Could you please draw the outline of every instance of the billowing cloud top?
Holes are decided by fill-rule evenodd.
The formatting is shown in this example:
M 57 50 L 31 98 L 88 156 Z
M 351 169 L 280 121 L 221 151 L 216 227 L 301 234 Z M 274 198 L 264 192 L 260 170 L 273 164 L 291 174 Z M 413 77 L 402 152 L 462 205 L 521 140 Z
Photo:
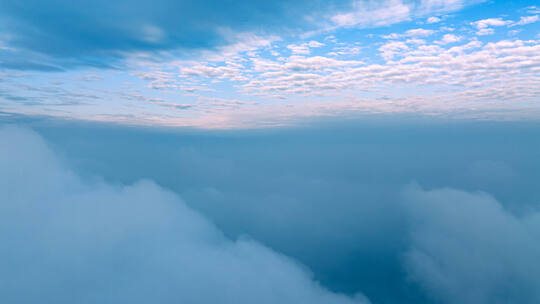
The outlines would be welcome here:
M 58 303 L 269 303 L 368 303 L 361 294 L 353 298 L 329 292 L 313 281 L 303 267 L 290 259 L 249 239 L 230 240 L 203 217 L 189 208 L 175 195 L 148 181 L 142 181 L 127 187 L 102 183 L 85 184 L 74 174 L 61 166 L 55 156 L 37 134 L 25 129 L 4 126 L 0 131 L 0 190 L 2 194 L 0 206 L 0 239 L 3 249 L 0 253 L 1 274 L 0 295 L 1 302 L 18 303 L 53 302 Z

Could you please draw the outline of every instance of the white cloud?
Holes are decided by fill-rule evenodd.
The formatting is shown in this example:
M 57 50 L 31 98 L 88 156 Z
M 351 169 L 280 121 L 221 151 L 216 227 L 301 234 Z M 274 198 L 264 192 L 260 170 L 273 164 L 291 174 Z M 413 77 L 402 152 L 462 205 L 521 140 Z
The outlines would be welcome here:
M 307 43 L 308 46 L 312 48 L 316 48 L 321 47 L 326 45 L 317 41 L 311 41 Z
M 291 44 L 286 47 L 294 54 L 299 55 L 307 55 L 311 53 L 310 47 L 311 48 L 318 48 L 323 46 L 326 45 L 317 41 L 308 41 L 310 42 L 299 44 Z
M 435 12 L 448 12 L 457 10 L 463 7 L 466 1 L 462 0 L 420 0 L 420 6 L 419 10 L 424 13 Z
M 402 37 L 403 37 L 403 35 L 395 33 L 390 33 L 392 34 L 384 35 L 380 36 L 385 39 L 398 39 Z
M 339 304 L 369 303 L 361 294 L 353 298 L 329 292 L 311 279 L 310 275 L 294 261 L 247 238 L 232 240 L 228 238 L 205 218 L 185 205 L 176 195 L 148 181 L 142 181 L 130 186 L 110 185 L 102 182 L 86 183 L 61 165 L 42 139 L 31 131 L 11 127 L 0 129 L 0 191 L 2 195 L 0 202 L 0 238 L 3 248 L 0 253 L 3 282 L 0 286 L 3 301 L 11 303 L 71 303 L 75 302 L 110 303 L 331 303 Z
M 533 15 L 535 16 L 522 16 L 518 22 L 517 21 L 516 25 L 523 25 L 537 22 L 539 20 L 539 16 L 537 15 Z
M 480 41 L 474 40 L 459 44 L 465 37 L 446 33 L 440 40 L 432 42 L 416 38 L 410 38 L 404 41 L 389 41 L 378 48 L 381 56 L 386 62 L 382 65 L 359 60 L 342 60 L 340 56 L 350 56 L 348 52 L 341 53 L 340 49 L 358 46 L 338 44 L 332 48 L 331 57 L 292 54 L 286 57 L 274 58 L 253 57 L 239 65 L 225 62 L 218 66 L 197 64 L 180 68 L 184 76 L 187 71 L 193 75 L 211 76 L 220 79 L 243 79 L 237 84 L 240 94 L 274 100 L 313 98 L 332 99 L 309 105 L 296 102 L 294 109 L 286 102 L 282 105 L 257 105 L 263 111 L 243 105 L 233 113 L 214 109 L 212 116 L 205 115 L 192 121 L 183 119 L 181 123 L 195 123 L 199 125 L 210 122 L 221 124 L 241 121 L 246 124 L 255 112 L 260 113 L 256 117 L 279 115 L 283 117 L 282 111 L 287 112 L 287 117 L 320 114 L 331 109 L 333 113 L 340 113 L 347 108 L 352 109 L 362 105 L 363 109 L 379 109 L 383 104 L 364 98 L 356 105 L 346 96 L 347 92 L 387 92 L 389 88 L 401 87 L 408 88 L 429 85 L 441 91 L 425 95 L 419 91 L 418 96 L 402 97 L 400 102 L 390 97 L 384 105 L 384 110 L 393 111 L 412 110 L 403 103 L 409 103 L 417 112 L 448 113 L 460 109 L 465 113 L 473 108 L 467 104 L 475 100 L 474 111 L 497 108 L 506 110 L 507 117 L 535 116 L 539 109 L 531 101 L 540 94 L 537 66 L 540 62 L 538 41 L 501 41 L 484 45 Z M 203 84 L 196 78 L 189 78 L 193 82 Z M 240 77 L 232 72 L 238 72 Z
M 418 36 L 422 37 L 431 35 L 435 32 L 432 30 L 430 30 L 419 28 L 415 29 L 412 29 L 405 32 L 405 35 L 411 37 L 418 37 Z
M 231 43 L 214 51 L 205 51 L 202 55 L 210 61 L 220 61 L 233 58 L 237 58 L 240 54 L 254 52 L 261 49 L 270 48 L 274 42 L 281 40 L 281 38 L 275 35 L 261 36 L 251 32 L 234 33 L 226 30 L 222 30 L 221 33 Z
M 538 48 L 538 44 L 519 41 L 513 42 L 504 41 L 488 44 L 483 47 L 481 42 L 473 41 L 446 49 L 436 44 L 427 44 L 423 41 L 393 41 L 386 43 L 378 49 L 385 60 L 394 60 L 390 65 L 361 65 L 355 68 L 352 61 L 337 61 L 333 62 L 321 57 L 305 58 L 301 57 L 291 58 L 289 64 L 273 66 L 276 77 L 270 74 L 268 78 L 251 80 L 245 88 L 259 92 L 267 91 L 271 92 L 277 90 L 294 94 L 300 86 L 305 91 L 314 92 L 328 88 L 338 90 L 351 87 L 364 88 L 371 87 L 375 84 L 387 84 L 403 82 L 413 85 L 428 84 L 469 86 L 475 84 L 499 100 L 518 97 L 530 98 L 539 93 L 534 83 L 538 81 L 534 76 L 534 66 L 540 59 L 535 53 Z M 335 67 L 335 70 L 301 76 L 297 74 L 294 78 L 287 77 L 290 73 L 283 68 L 299 67 L 294 69 L 297 72 L 307 69 L 322 72 L 325 66 Z M 458 42 L 461 38 L 457 36 L 447 36 L 442 44 Z M 491 89 L 494 85 L 509 86 L 506 91 Z M 525 86 L 524 78 L 533 81 Z M 522 82 L 519 88 L 510 84 Z M 489 95 L 477 94 L 479 99 Z M 500 94 L 497 98 L 494 94 Z
M 481 28 L 483 29 L 479 29 L 476 33 L 476 35 L 481 36 L 491 35 L 494 34 L 494 29 L 490 28 Z
M 199 65 L 195 65 L 190 67 L 186 67 L 181 69 L 181 73 L 185 75 L 194 76 L 202 76 L 210 78 L 225 79 L 225 78 L 232 79 L 240 80 L 245 79 L 240 75 L 241 69 L 233 65 L 229 65 L 213 67 L 211 66 L 203 65 Z
M 320 70 L 330 69 L 335 68 L 360 65 L 364 64 L 364 62 L 355 60 L 338 60 L 330 58 L 320 56 L 308 57 L 294 56 L 296 57 L 290 57 L 289 60 L 282 66 L 286 69 L 294 71 Z
M 444 45 L 461 41 L 463 38 L 463 37 L 452 34 L 445 34 L 440 41 L 437 41 L 436 43 Z
M 540 252 L 540 236 L 537 232 L 540 227 L 540 213 L 531 213 L 525 217 L 517 217 L 508 212 L 492 197 L 484 193 L 471 193 L 450 189 L 441 189 L 425 191 L 416 186 L 411 186 L 403 193 L 406 198 L 405 208 L 410 216 L 411 234 L 411 245 L 405 256 L 408 271 L 411 279 L 417 282 L 431 294 L 444 303 L 534 303 L 540 300 L 540 266 L 537 262 Z
M 517 30 L 512 30 L 508 31 L 508 35 L 512 36 L 516 35 L 521 32 L 521 29 L 515 29 Z
M 385 60 L 389 60 L 393 58 L 396 54 L 402 51 L 405 51 L 409 49 L 408 45 L 403 42 L 399 41 L 394 41 L 386 43 L 379 48 L 379 50 L 382 54 L 381 55 Z
M 527 9 L 528 13 L 533 14 L 539 14 L 540 12 L 540 8 L 536 6 L 532 5 L 534 6 L 531 6 L 527 7 Z
M 354 2 L 353 12 L 346 13 L 335 15 L 331 19 L 336 25 L 349 27 L 353 26 L 360 27 L 370 27 L 387 25 L 411 19 L 410 18 L 411 10 L 407 5 L 400 0 L 386 0 L 382 2 L 372 2 L 358 1 Z
M 494 31 L 491 27 L 497 27 L 510 25 L 514 22 L 508 20 L 504 20 L 501 18 L 487 18 L 489 19 L 485 19 L 470 23 L 478 29 L 477 34 L 478 35 L 489 35 L 494 33 Z
M 432 35 L 436 31 L 419 28 L 415 28 L 417 29 L 412 29 L 408 30 L 404 33 L 403 34 L 393 33 L 386 35 L 382 35 L 381 37 L 385 39 L 398 39 L 404 37 L 424 37 Z
M 438 22 L 442 21 L 442 19 L 438 17 L 429 17 L 426 22 L 429 24 L 438 23 Z
M 441 13 L 455 11 L 465 6 L 482 0 L 467 1 L 459 0 L 423 0 L 419 2 L 399 0 L 367 1 L 357 0 L 353 2 L 353 7 L 352 11 L 337 14 L 330 17 L 335 26 L 326 29 L 334 29 L 338 27 L 354 27 L 365 28 L 389 25 L 419 17 L 424 17 L 431 14 L 439 14 Z M 434 23 L 439 22 L 443 19 L 433 16 L 427 19 L 427 23 Z
M 486 28 L 490 26 L 503 26 L 508 25 L 512 23 L 512 21 L 506 20 L 504 20 L 500 18 L 489 18 L 470 23 L 479 29 Z
M 426 44 L 426 41 L 422 39 L 414 38 L 410 38 L 412 39 L 408 39 L 404 42 L 408 44 L 412 44 L 419 45 Z
M 300 45 L 291 44 L 286 47 L 294 54 L 297 54 L 306 55 L 310 54 L 310 50 L 308 45 L 304 44 Z

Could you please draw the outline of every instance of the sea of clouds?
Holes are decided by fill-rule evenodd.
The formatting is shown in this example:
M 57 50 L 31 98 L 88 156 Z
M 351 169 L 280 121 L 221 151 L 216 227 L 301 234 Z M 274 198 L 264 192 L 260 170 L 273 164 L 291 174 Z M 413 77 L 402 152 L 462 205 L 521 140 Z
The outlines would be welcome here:
M 540 214 L 538 143 L 534 141 L 539 132 L 536 126 L 496 125 L 409 127 L 348 126 L 339 128 L 220 132 L 192 131 L 179 132 L 99 126 L 20 123 L 0 127 L 0 297 L 4 303 L 153 303 L 538 303 L 540 299 Z
M 179 197 L 149 181 L 141 181 L 129 186 L 112 185 L 104 183 L 87 184 L 82 182 L 76 174 L 62 166 L 43 140 L 35 133 L 26 129 L 9 127 L 0 129 L 0 167 L 0 191 L 2 195 L 0 219 L 0 238 L 3 249 L 0 253 L 1 282 L 0 296 L 5 303 L 294 303 L 367 303 L 360 294 L 353 298 L 329 292 L 311 279 L 308 271 L 290 259 L 250 239 L 231 240 L 201 215 L 185 205 Z

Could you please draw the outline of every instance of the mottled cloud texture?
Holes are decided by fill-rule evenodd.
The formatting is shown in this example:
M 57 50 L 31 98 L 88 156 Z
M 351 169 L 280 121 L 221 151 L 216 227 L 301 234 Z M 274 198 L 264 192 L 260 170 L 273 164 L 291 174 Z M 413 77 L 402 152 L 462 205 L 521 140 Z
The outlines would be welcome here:
M 214 0 L 94 1 L 24 1 L 0 0 L 0 111 L 17 114 L 106 122 L 215 129 L 256 128 L 297 125 L 306 120 L 328 117 L 359 117 L 366 113 L 409 113 L 447 118 L 507 121 L 538 121 L 540 114 L 539 98 L 540 94 L 540 46 L 537 8 L 521 2 L 442 0 L 313 0 L 268 0 L 222 2 Z

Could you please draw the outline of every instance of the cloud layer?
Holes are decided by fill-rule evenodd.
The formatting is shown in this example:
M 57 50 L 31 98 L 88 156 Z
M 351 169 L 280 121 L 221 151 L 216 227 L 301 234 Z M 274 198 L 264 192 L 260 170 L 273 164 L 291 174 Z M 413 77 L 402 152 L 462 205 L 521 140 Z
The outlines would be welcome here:
M 2 197 L 0 204 L 0 240 L 3 249 L 0 253 L 0 295 L 2 302 L 33 303 L 39 301 L 59 303 L 147 303 L 151 302 L 168 303 L 188 302 L 197 303 L 368 303 L 360 294 L 354 299 L 329 292 L 313 281 L 303 267 L 291 260 L 249 239 L 230 240 L 205 219 L 189 208 L 175 195 L 148 181 L 142 181 L 129 186 L 110 185 L 101 182 L 88 184 L 63 167 L 39 136 L 29 130 L 3 126 L 0 130 L 0 190 Z
M 405 123 L 394 126 L 390 123 L 370 122 L 360 125 L 330 124 L 323 128 L 220 132 L 153 130 L 39 121 L 32 124 L 77 174 L 61 168 L 50 151 L 34 133 L 13 129 L 2 132 L 2 154 L 2 167 L 8 169 L 0 184 L 6 195 L 33 208 L 3 204 L 2 241 L 12 242 L 15 251 L 5 253 L 11 264 L 44 267 L 50 264 L 66 272 L 56 272 L 62 279 L 73 276 L 71 269 L 88 274 L 87 282 L 97 276 L 84 265 L 105 272 L 108 264 L 121 267 L 120 274 L 129 269 L 141 271 L 138 264 L 155 271 L 154 277 L 169 276 L 168 282 L 183 284 L 185 277 L 177 273 L 187 260 L 193 263 L 192 273 L 220 278 L 227 272 L 252 274 L 244 268 L 255 269 L 259 274 L 253 283 L 280 288 L 292 296 L 308 299 L 313 292 L 338 301 L 349 301 L 358 294 L 364 294 L 374 303 L 534 303 L 538 301 L 538 271 L 534 261 L 538 258 L 539 192 L 537 185 L 540 169 L 536 158 L 540 150 L 537 125 L 504 123 L 467 124 Z M 273 280 L 284 281 L 282 277 L 261 277 L 266 261 L 290 280 L 291 291 Z M 137 182 L 146 177 L 184 197 L 186 206 L 173 194 L 149 182 Z M 72 256 L 71 251 L 82 257 L 60 267 L 57 259 Z M 117 265 L 112 252 L 118 252 L 122 259 L 133 263 Z M 206 257 L 215 255 L 228 264 L 206 261 Z M 265 288 L 249 287 L 259 294 L 268 296 Z M 170 271 L 159 271 L 162 265 L 154 260 L 166 262 Z M 27 274 L 32 268 L 13 270 L 9 272 Z M 276 252 L 281 252 L 306 266 L 301 266 Z M 117 286 L 119 278 L 111 276 L 110 286 Z M 152 293 L 154 287 L 140 287 L 141 291 Z M 229 278 L 240 285 L 241 279 L 232 274 Z M 220 228 L 213 228 L 199 213 Z M 240 300 L 253 296 L 241 293 Z M 423 187 L 409 185 L 414 180 Z M 30 220 L 20 222 L 22 214 Z M 40 260 L 33 252 L 44 256 Z M 138 282 L 126 280 L 135 286 Z
M 523 7 L 520 2 L 507 6 L 502 2 L 445 0 L 325 1 L 235 1 L 233 6 L 217 1 L 159 1 L 73 3 L 56 0 L 44 6 L 40 1 L 31 1 L 23 6 L 15 1 L 0 1 L 0 109 L 5 112 L 146 125 L 186 126 L 204 128 L 236 128 L 293 125 L 306 119 L 333 116 L 360 116 L 365 113 L 416 113 L 429 116 L 499 120 L 537 120 L 540 116 L 539 97 L 539 42 L 536 24 L 540 19 L 535 7 Z
M 269 34 L 281 30 L 289 30 L 296 27 L 304 29 L 318 29 L 325 24 L 316 21 L 328 19 L 338 26 L 366 26 L 370 27 L 391 24 L 406 20 L 415 14 L 448 12 L 464 6 L 463 1 L 423 1 L 404 2 L 400 0 L 385 1 L 381 3 L 370 1 L 352 1 L 348 0 L 316 1 L 297 0 L 293 1 L 235 1 L 233 5 L 214 0 L 194 1 L 172 1 L 168 0 L 148 1 L 117 1 L 113 4 L 106 1 L 98 1 L 74 3 L 69 1 L 59 0 L 44 4 L 39 1 L 30 1 L 23 5 L 16 1 L 4 0 L 0 2 L 1 8 L 0 37 L 13 47 L 54 57 L 69 57 L 90 65 L 109 65 L 104 57 L 122 56 L 126 53 L 178 49 L 209 49 L 234 42 L 234 34 L 245 32 L 260 32 Z M 69 61 L 64 62 L 69 66 Z
M 425 191 L 416 187 L 410 187 L 405 191 L 406 207 L 411 216 L 410 221 L 412 225 L 410 247 L 405 256 L 411 279 L 416 280 L 425 287 L 432 296 L 445 303 L 534 303 L 540 301 L 540 265 L 537 261 L 540 256 L 540 213 L 536 212 L 522 217 L 516 217 L 510 214 L 492 197 L 484 193 L 469 193 L 452 189 L 444 189 Z

